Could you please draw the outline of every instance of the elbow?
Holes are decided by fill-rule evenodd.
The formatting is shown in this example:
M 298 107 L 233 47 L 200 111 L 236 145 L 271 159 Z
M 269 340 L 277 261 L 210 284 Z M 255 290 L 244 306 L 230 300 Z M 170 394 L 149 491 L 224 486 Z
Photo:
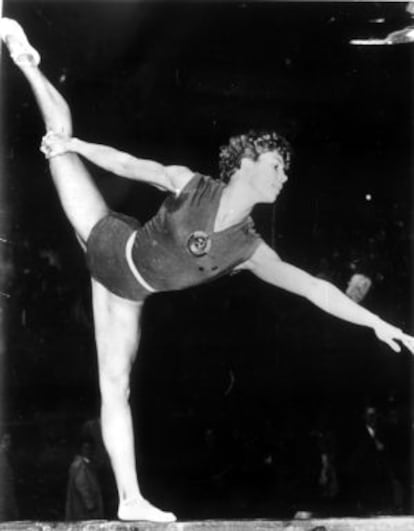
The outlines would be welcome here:
M 309 301 L 317 304 L 327 299 L 332 287 L 332 284 L 329 282 L 320 278 L 312 277 L 308 284 L 306 291 L 304 295 Z
M 115 173 L 119 176 L 129 178 L 131 179 L 136 178 L 136 172 L 135 165 L 129 160 L 130 159 L 121 152 L 115 160 L 115 169 L 116 169 Z
M 114 164 L 117 169 L 117 173 L 120 173 L 124 175 L 129 172 L 130 172 L 130 164 L 128 158 L 123 152 L 116 152 L 114 157 L 113 160 Z

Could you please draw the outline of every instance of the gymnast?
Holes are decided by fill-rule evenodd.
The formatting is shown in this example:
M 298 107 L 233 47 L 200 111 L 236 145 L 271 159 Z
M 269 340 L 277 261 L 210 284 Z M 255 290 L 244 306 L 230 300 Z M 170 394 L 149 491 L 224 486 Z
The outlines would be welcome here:
M 135 157 L 107 146 L 86 142 L 73 137 L 71 116 L 68 104 L 39 70 L 40 55 L 29 43 L 21 26 L 11 19 L 1 19 L 0 32 L 13 60 L 29 83 L 41 112 L 47 134 L 43 138 L 41 149 L 48 159 L 51 175 L 64 211 L 83 248 L 91 278 L 95 337 L 97 350 L 103 439 L 110 458 L 116 481 L 119 498 L 118 517 L 122 520 L 175 521 L 175 514 L 158 509 L 142 496 L 137 476 L 133 429 L 129 400 L 130 371 L 136 356 L 140 338 L 140 317 L 144 301 L 154 292 L 183 289 L 210 281 L 235 271 L 247 270 L 266 282 L 305 298 L 326 312 L 346 321 L 372 329 L 378 338 L 398 353 L 401 349 L 399 342 L 414 352 L 414 338 L 357 304 L 330 283 L 312 276 L 281 259 L 256 232 L 250 215 L 254 206 L 260 203 L 274 203 L 286 182 L 290 159 L 290 149 L 287 141 L 273 131 L 261 133 L 251 132 L 233 137 L 220 151 L 221 180 L 215 180 L 183 166 L 167 165 Z M 118 176 L 147 183 L 165 191 L 167 195 L 157 214 L 142 227 L 135 219 L 112 211 L 104 200 L 80 157 Z

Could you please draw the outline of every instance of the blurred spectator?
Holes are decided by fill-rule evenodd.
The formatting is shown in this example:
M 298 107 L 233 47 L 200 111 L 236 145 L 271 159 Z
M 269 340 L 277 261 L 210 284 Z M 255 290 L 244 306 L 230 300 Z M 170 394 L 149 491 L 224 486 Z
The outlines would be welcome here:
M 319 426 L 315 428 L 309 427 L 303 429 L 301 436 L 291 443 L 294 448 L 294 452 L 288 473 L 294 481 L 292 485 L 293 489 L 290 495 L 293 513 L 295 518 L 314 517 L 320 517 L 335 513 L 335 506 L 339 490 L 339 486 L 336 467 L 336 453 L 334 436 L 331 430 Z
M 93 440 L 94 453 L 93 460 L 96 473 L 101 487 L 105 518 L 108 519 L 113 519 L 117 517 L 117 493 L 115 480 L 112 469 L 110 464 L 109 457 L 104 446 L 102 436 L 101 423 L 99 418 L 91 418 L 82 424 L 81 435 L 82 440 Z
M 366 276 L 362 274 L 354 273 L 350 279 L 346 290 L 346 294 L 355 302 L 360 303 L 364 299 L 372 285 L 372 281 Z
M 393 494 L 393 514 L 409 514 L 411 510 L 409 493 L 410 489 L 411 475 L 411 468 L 406 464 L 410 462 L 411 445 L 409 405 L 404 406 L 395 394 L 392 391 L 388 396 L 383 419 L 383 426 L 384 438 L 392 474 Z
M 69 477 L 67 489 L 65 517 L 66 521 L 81 520 L 100 519 L 104 517 L 104 511 L 100 484 L 92 461 L 94 448 L 93 441 L 89 439 L 83 439 L 81 443 L 80 452 L 74 458 L 69 470 Z
M 4 432 L 0 441 L 0 521 L 9 521 L 18 519 L 18 512 L 15 491 L 15 476 L 12 464 L 10 460 L 10 455 L 12 444 L 11 434 L 8 432 Z
M 61 520 L 64 508 L 62 502 L 64 498 L 66 487 L 65 475 L 61 473 L 66 467 L 71 458 L 65 434 L 65 428 L 62 421 L 56 418 L 50 417 L 46 422 L 46 416 L 39 413 L 36 416 L 41 424 L 40 441 L 41 446 L 36 460 L 37 478 L 36 492 L 39 498 L 37 505 L 39 511 L 38 516 L 50 520 Z
M 357 428 L 354 441 L 353 447 L 346 472 L 348 482 L 349 494 L 352 498 L 354 510 L 358 515 L 369 516 L 384 514 L 389 514 L 393 512 L 393 474 L 387 448 L 384 441 L 384 437 L 379 424 L 379 418 L 377 408 L 371 405 L 364 408 L 363 420 Z
M 319 430 L 314 433 L 320 459 L 320 469 L 318 481 L 321 498 L 327 501 L 333 500 L 337 497 L 339 490 L 339 485 L 336 467 L 336 458 L 335 443 L 333 435 L 331 431 L 319 431 Z

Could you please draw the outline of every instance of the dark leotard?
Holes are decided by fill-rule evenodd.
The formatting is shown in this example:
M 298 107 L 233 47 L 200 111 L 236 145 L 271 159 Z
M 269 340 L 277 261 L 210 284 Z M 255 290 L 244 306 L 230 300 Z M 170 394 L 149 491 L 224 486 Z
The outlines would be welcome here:
M 87 243 L 87 261 L 92 276 L 111 291 L 127 299 L 142 300 L 153 291 L 164 291 L 177 290 L 204 283 L 231 272 L 235 267 L 248 259 L 255 251 L 261 240 L 255 231 L 251 218 L 247 218 L 235 225 L 221 231 L 215 232 L 214 225 L 224 185 L 208 177 L 196 174 L 187 184 L 178 196 L 171 194 L 167 197 L 157 214 L 142 227 L 134 218 L 112 213 L 99 221 L 93 229 Z

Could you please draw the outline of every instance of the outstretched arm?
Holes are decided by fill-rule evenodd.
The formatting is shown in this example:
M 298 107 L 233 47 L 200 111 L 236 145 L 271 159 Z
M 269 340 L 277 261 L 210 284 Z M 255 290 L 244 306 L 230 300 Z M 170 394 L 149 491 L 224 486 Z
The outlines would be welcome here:
M 402 349 L 396 341 L 400 341 L 414 354 L 414 338 L 404 333 L 399 329 L 386 322 L 376 315 L 354 302 L 332 284 L 324 280 L 315 277 L 294 266 L 282 261 L 274 251 L 263 242 L 250 259 L 243 264 L 242 268 L 247 269 L 263 280 L 286 290 L 304 297 L 323 310 L 332 315 L 355 324 L 372 328 L 379 339 L 388 344 L 394 351 L 398 352 Z
M 67 152 L 77 153 L 96 165 L 119 176 L 134 180 L 146 182 L 162 189 L 178 193 L 193 176 L 193 172 L 185 166 L 166 166 L 151 160 L 141 159 L 111 147 L 104 145 L 86 142 L 73 137 L 66 137 L 50 131 L 42 140 L 41 150 L 49 158 L 61 155 Z

